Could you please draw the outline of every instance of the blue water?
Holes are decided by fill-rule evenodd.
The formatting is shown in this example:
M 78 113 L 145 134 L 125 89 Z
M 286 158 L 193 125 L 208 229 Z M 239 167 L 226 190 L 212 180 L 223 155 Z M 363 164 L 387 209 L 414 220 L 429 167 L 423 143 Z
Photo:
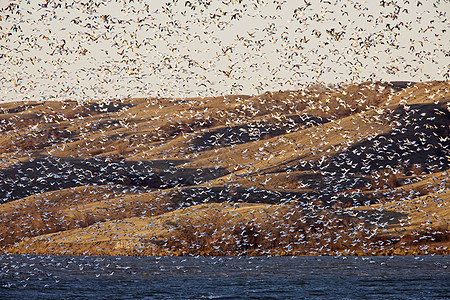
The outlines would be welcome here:
M 0 299 L 63 299 L 67 298 L 102 299 L 127 299 L 131 298 L 164 299 L 307 299 L 314 298 L 329 299 L 450 299 L 450 256 L 366 257 L 215 257 L 105 257 L 0 255 Z

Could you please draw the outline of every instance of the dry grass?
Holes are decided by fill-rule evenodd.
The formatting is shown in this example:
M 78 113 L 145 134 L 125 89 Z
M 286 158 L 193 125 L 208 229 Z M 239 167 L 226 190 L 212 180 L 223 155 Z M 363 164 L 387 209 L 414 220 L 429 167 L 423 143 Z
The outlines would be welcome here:
M 148 255 L 252 255 L 274 254 L 289 255 L 332 254 L 356 255 L 411 254 L 426 250 L 430 253 L 447 253 L 449 213 L 448 138 L 450 127 L 448 107 L 450 91 L 448 82 L 418 83 L 399 92 L 384 83 L 365 83 L 340 87 L 311 87 L 307 90 L 266 93 L 253 97 L 244 95 L 201 99 L 132 99 L 80 105 L 74 102 L 8 103 L 0 104 L 0 172 L 4 179 L 0 184 L 0 196 L 10 202 L 0 205 L 0 244 L 4 251 L 23 253 Z M 370 216 L 379 213 L 382 222 L 369 224 Z M 47 178 L 48 174 L 58 174 L 59 178 Z

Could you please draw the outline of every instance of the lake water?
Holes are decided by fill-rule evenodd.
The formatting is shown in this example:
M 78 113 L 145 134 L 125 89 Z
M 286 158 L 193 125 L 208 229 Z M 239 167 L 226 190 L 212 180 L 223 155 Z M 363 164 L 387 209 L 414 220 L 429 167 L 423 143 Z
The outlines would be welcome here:
M 98 257 L 63 256 L 0 255 L 0 299 L 23 299 L 48 298 L 53 299 L 70 298 L 107 299 L 116 298 L 177 299 L 299 299 L 303 298 L 336 299 L 445 299 L 450 297 L 450 256 L 358 257 L 163 257 Z

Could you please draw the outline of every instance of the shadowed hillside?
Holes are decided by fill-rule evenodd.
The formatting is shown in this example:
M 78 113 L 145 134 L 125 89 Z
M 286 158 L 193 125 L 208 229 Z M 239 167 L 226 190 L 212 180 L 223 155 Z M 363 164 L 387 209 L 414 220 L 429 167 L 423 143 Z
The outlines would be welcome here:
M 411 83 L 407 82 L 379 83 L 368 82 L 336 88 L 312 88 L 299 91 L 283 91 L 253 96 L 225 96 L 213 98 L 172 99 L 140 98 L 87 103 L 53 102 L 1 103 L 0 108 L 0 212 L 0 246 L 3 252 L 13 253 L 113 255 L 345 255 L 450 254 L 450 177 L 448 173 L 450 154 L 450 86 L 448 82 Z

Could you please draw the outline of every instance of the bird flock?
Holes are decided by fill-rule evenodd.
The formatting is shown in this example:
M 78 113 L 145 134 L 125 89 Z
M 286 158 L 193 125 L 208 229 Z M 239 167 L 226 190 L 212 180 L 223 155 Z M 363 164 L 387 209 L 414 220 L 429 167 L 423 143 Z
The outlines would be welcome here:
M 2 100 L 75 100 L 79 101 L 133 97 L 188 97 L 236 94 L 259 94 L 265 91 L 295 89 L 302 85 L 314 82 L 325 83 L 357 83 L 369 80 L 447 80 L 449 75 L 448 53 L 448 2 L 439 0 L 423 3 L 416 1 L 270 1 L 264 0 L 242 1 L 115 1 L 23 1 L 3 2 L 0 7 L 0 42 Z
M 0 51 L 2 95 L 0 107 L 0 249 L 1 253 L 104 255 L 364 255 L 449 254 L 450 182 L 450 96 L 448 52 L 446 1 L 382 1 L 369 3 L 353 1 L 171 1 L 74 1 L 8 2 L 0 7 Z M 407 81 L 392 80 L 407 76 Z

